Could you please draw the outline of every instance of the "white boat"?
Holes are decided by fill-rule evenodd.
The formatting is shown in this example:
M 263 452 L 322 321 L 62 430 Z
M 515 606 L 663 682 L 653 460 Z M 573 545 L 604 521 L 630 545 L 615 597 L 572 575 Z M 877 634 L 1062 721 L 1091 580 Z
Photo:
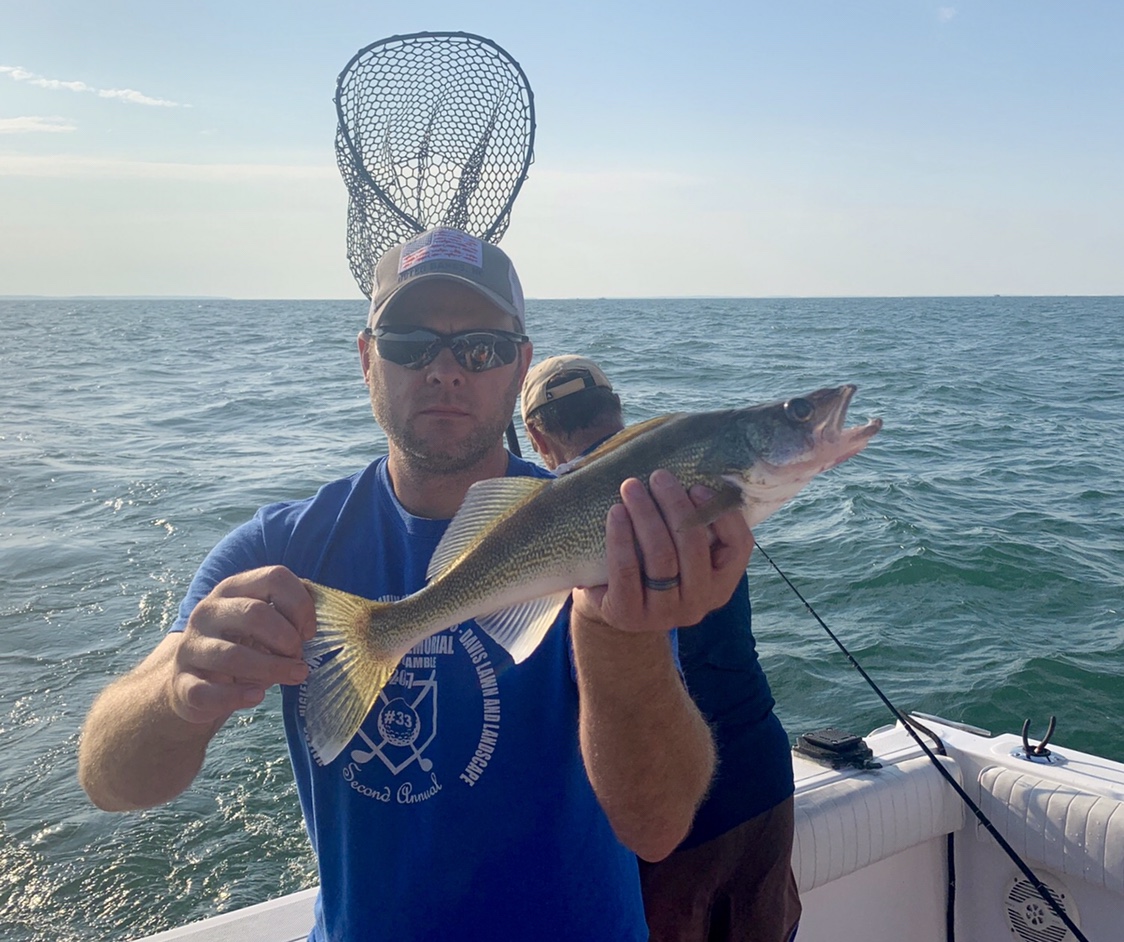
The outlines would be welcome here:
M 880 769 L 831 768 L 794 754 L 796 823 L 793 863 L 804 906 L 798 942 L 1000 942 L 1069 942 L 1077 939 L 901 725 L 878 729 L 864 739 Z M 1124 938 L 1124 764 L 1050 744 L 1044 756 L 1027 755 L 1022 736 L 1000 735 L 920 714 L 918 720 L 939 737 L 947 754 L 937 759 L 1056 900 L 1088 942 L 1118 942 Z M 311 926 L 316 889 L 310 889 L 148 937 L 144 942 L 219 942 L 292 942 L 305 939 Z M 950 910 L 950 872 L 955 877 Z

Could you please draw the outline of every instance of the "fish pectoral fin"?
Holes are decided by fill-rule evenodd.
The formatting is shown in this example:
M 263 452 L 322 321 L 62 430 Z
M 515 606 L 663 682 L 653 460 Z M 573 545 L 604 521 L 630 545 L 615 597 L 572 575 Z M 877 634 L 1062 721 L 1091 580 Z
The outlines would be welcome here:
M 732 483 L 726 482 L 715 492 L 713 497 L 698 507 L 690 514 L 685 519 L 683 526 L 708 525 L 723 513 L 731 509 L 740 508 L 743 503 L 743 495 L 741 489 Z
M 475 483 L 470 487 L 460 508 L 452 520 L 432 556 L 427 571 L 427 579 L 431 581 L 439 577 L 485 532 L 498 521 L 551 485 L 551 479 L 518 476 L 488 479 Z
M 304 580 L 315 601 L 317 616 L 317 633 L 304 647 L 304 656 L 311 669 L 304 685 L 301 712 L 304 718 L 306 738 L 314 759 L 323 766 L 332 762 L 352 739 L 406 652 L 380 648 L 377 641 L 382 634 L 374 623 L 381 612 L 393 607 L 394 603 L 377 602 Z
M 566 590 L 501 610 L 475 619 L 482 630 L 508 652 L 516 663 L 520 663 L 533 653 L 557 619 L 559 613 L 569 597 L 571 589 Z

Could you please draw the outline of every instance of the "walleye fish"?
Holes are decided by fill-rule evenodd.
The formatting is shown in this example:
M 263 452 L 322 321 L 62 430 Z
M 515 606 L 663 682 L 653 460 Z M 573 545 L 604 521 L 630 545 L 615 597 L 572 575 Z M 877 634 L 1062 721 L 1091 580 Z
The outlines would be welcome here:
M 474 483 L 430 561 L 425 588 L 397 602 L 375 602 L 307 581 L 318 613 L 318 632 L 303 650 L 312 668 L 307 681 L 304 712 L 309 745 L 318 762 L 329 764 L 352 739 L 401 659 L 421 640 L 471 618 L 519 663 L 535 650 L 575 587 L 606 584 L 605 521 L 609 508 L 619 501 L 619 485 L 630 476 L 645 481 L 656 468 L 669 469 L 685 487 L 703 483 L 716 495 L 695 511 L 698 524 L 708 524 L 729 508 L 739 506 L 750 528 L 764 520 L 817 475 L 860 452 L 882 425 L 880 418 L 845 430 L 842 423 L 856 386 L 846 385 L 779 402 L 724 411 L 665 415 L 625 429 L 558 478 L 504 477 Z

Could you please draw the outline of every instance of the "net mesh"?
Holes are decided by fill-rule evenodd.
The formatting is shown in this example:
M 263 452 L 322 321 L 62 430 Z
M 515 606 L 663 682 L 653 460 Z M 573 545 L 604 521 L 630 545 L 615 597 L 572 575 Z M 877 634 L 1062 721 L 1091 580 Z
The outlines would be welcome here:
M 533 156 L 534 124 L 533 95 L 522 69 L 503 49 L 485 38 L 465 33 L 430 32 L 390 37 L 360 50 L 339 76 L 336 95 L 338 126 L 336 140 L 337 163 L 349 194 L 347 249 L 350 269 L 361 291 L 370 298 L 375 263 L 386 250 L 427 228 L 449 225 L 495 244 L 508 228 L 512 204 L 525 178 Z

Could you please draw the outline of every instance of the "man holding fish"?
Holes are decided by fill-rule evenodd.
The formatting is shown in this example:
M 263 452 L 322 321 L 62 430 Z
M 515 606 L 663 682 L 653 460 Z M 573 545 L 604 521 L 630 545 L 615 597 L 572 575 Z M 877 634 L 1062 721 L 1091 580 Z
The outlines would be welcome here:
M 639 863 L 645 910 L 652 942 L 788 942 L 795 933 L 802 907 L 791 865 L 794 820 L 792 763 L 788 737 L 772 709 L 774 701 L 756 652 L 747 579 L 744 573 L 731 598 L 696 625 L 678 631 L 678 652 L 687 688 L 714 731 L 719 768 L 688 836 L 664 861 Z M 624 429 L 621 401 L 603 370 L 593 360 L 577 355 L 561 355 L 542 360 L 529 371 L 520 397 L 523 421 L 534 448 L 549 468 L 560 474 Z
M 510 513 L 515 492 L 534 500 L 544 472 L 506 453 L 501 440 L 532 356 L 518 277 L 503 251 L 455 230 L 438 228 L 390 251 L 379 263 L 368 325 L 357 343 L 373 410 L 388 439 L 388 455 L 353 477 L 327 485 L 309 500 L 270 505 L 221 541 L 198 571 L 171 631 L 139 666 L 104 690 L 88 715 L 80 746 L 80 781 L 97 806 L 110 810 L 138 809 L 169 801 L 189 787 L 202 765 L 208 743 L 233 713 L 260 704 L 269 686 L 281 684 L 284 723 L 305 820 L 318 861 L 321 889 L 311 939 L 646 939 L 635 855 L 657 861 L 680 843 L 713 775 L 714 753 L 709 731 L 680 681 L 668 633 L 724 603 L 745 570 L 753 539 L 740 512 L 729 502 L 718 516 L 696 513 L 713 492 L 700 484 L 688 490 L 666 470 L 616 481 L 592 542 L 596 563 L 576 567 L 578 582 L 530 573 L 538 601 L 495 590 L 473 622 L 471 603 L 445 605 L 457 620 L 414 636 L 397 624 L 382 632 L 369 612 L 359 635 L 342 626 L 338 608 L 354 598 L 407 599 L 441 577 L 476 546 L 467 535 Z M 515 485 L 488 491 L 457 527 L 453 550 L 442 539 L 472 485 L 497 480 Z M 588 537 L 568 532 L 555 506 L 542 518 L 556 544 Z M 515 563 L 496 554 L 483 568 L 520 582 Z
M 881 424 L 841 428 L 854 387 L 821 390 L 806 397 L 720 413 L 661 417 L 625 431 L 558 480 L 506 452 L 501 439 L 532 357 L 518 277 L 505 253 L 462 232 L 441 227 L 391 250 L 378 263 L 368 324 L 357 341 L 373 412 L 388 438 L 388 454 L 353 476 L 325 485 L 313 498 L 268 505 L 217 544 L 197 572 L 170 632 L 137 668 L 108 687 L 90 709 L 79 747 L 79 780 L 97 805 L 114 811 L 166 803 L 189 787 L 202 765 L 209 741 L 235 711 L 255 706 L 278 683 L 291 761 L 321 883 L 311 939 L 647 939 L 636 859 L 660 860 L 681 843 L 714 773 L 714 749 L 709 730 L 680 679 L 669 633 L 725 603 L 743 575 L 752 546 L 750 530 L 819 473 L 860 451 Z

